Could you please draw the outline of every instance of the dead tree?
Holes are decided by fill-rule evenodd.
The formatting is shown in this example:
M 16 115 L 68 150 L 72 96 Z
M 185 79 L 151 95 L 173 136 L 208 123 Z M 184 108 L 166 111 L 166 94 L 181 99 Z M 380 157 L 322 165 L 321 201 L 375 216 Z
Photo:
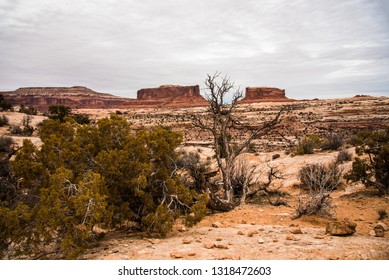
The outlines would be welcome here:
M 213 75 L 207 75 L 205 82 L 207 92 L 206 95 L 209 105 L 204 115 L 199 115 L 193 116 L 193 125 L 198 128 L 211 134 L 213 139 L 213 143 L 217 164 L 221 174 L 224 192 L 224 196 L 220 197 L 209 188 L 208 191 L 210 198 L 210 207 L 220 211 L 227 211 L 233 208 L 238 202 L 238 204 L 243 200 L 234 201 L 234 188 L 232 180 L 236 158 L 247 149 L 253 139 L 268 135 L 276 126 L 279 123 L 282 109 L 270 120 L 264 122 L 256 126 L 252 126 L 239 120 L 236 110 L 238 105 L 238 101 L 243 97 L 243 93 L 239 88 L 235 90 L 234 83 L 226 76 L 222 78 L 220 72 Z M 226 95 L 233 91 L 233 95 L 230 103 L 226 103 Z M 240 141 L 234 138 L 237 133 L 242 135 L 246 135 L 244 139 Z

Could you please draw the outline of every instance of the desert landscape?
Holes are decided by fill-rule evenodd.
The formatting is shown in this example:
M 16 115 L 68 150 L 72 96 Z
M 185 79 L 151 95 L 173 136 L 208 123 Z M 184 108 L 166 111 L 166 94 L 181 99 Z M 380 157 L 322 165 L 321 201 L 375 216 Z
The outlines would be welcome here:
M 78 255 L 78 259 L 242 259 L 341 259 L 366 260 L 389 259 L 389 240 L 388 225 L 389 195 L 380 195 L 375 187 L 366 188 L 361 182 L 349 182 L 343 176 L 352 169 L 352 159 L 358 155 L 351 141 L 359 131 L 387 129 L 389 121 L 389 98 L 360 95 L 350 98 L 319 100 L 291 100 L 285 97 L 285 91 L 275 89 L 276 96 L 272 96 L 274 90 L 265 90 L 265 97 L 249 88 L 250 95 L 237 104 L 235 112 L 246 126 L 255 127 L 273 117 L 284 108 L 276 128 L 271 132 L 252 140 L 249 147 L 238 156 L 252 171 L 252 178 L 256 183 L 269 182 L 268 188 L 257 193 L 229 211 L 222 212 L 209 209 L 205 217 L 192 227 L 187 227 L 180 217 L 175 221 L 172 231 L 163 237 L 155 233 L 141 231 L 133 222 L 114 229 L 93 228 L 102 234 L 103 238 Z M 150 129 L 157 125 L 168 128 L 181 134 L 183 139 L 176 151 L 179 155 L 193 153 L 198 155 L 201 162 L 210 161 L 209 169 L 218 172 L 212 135 L 194 125 L 193 118 L 204 116 L 207 111 L 206 100 L 194 91 L 197 104 L 193 107 L 193 87 L 189 87 L 190 95 L 180 91 L 173 97 L 166 93 L 166 87 L 162 87 L 163 96 L 142 90 L 138 96 L 142 102 L 131 107 L 126 101 L 118 107 L 116 102 L 106 103 L 100 109 L 98 102 L 63 102 L 65 96 L 60 96 L 61 102 L 54 104 L 75 105 L 71 113 L 87 115 L 92 123 L 111 115 L 117 115 L 127 120 L 134 132 L 144 129 Z M 338 163 L 342 174 L 339 184 L 330 194 L 331 208 L 330 216 L 318 214 L 295 216 L 301 196 L 307 193 L 300 180 L 300 170 L 305 166 L 315 164 L 329 164 L 337 159 L 342 151 L 348 153 L 352 158 Z M 0 127 L 0 135 L 12 137 L 15 151 L 22 146 L 23 139 L 28 139 L 39 148 L 42 144 L 39 135 L 39 126 L 48 116 L 41 113 L 30 115 L 29 126 L 34 127 L 31 136 L 16 135 L 11 132 L 12 126 L 22 126 L 27 115 L 16 110 L 0 113 L 9 120 L 7 125 Z M 341 135 L 341 145 L 335 149 L 327 149 L 317 146 L 311 154 L 297 154 L 296 148 L 301 140 L 310 135 L 315 135 L 323 139 L 329 135 Z M 11 101 L 39 107 L 42 111 L 54 102 L 53 96 L 40 95 L 35 92 L 36 97 Z M 243 131 L 233 135 L 231 141 L 238 143 L 246 138 L 250 131 Z M 22 258 L 61 258 L 61 254 L 22 256 Z M 333 222 L 344 223 L 334 230 L 328 227 Z M 277 170 L 277 176 L 269 180 L 269 170 Z M 82 96 L 72 95 L 72 100 L 82 100 Z M 3 258 L 12 258 L 12 251 Z M 100 101 L 107 97 L 102 95 Z

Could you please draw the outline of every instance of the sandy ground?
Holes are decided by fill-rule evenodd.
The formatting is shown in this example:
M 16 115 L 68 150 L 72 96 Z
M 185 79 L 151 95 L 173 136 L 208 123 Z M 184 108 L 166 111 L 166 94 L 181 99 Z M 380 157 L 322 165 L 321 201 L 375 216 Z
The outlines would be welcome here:
M 369 232 L 377 222 L 377 215 L 373 209 L 389 206 L 388 199 L 378 199 L 374 197 L 362 204 L 357 199 L 351 203 L 345 199 L 337 200 L 338 217 L 356 218 L 357 231 L 354 235 L 345 237 L 330 236 L 325 234 L 325 226 L 328 220 L 323 218 L 313 217 L 305 217 L 295 220 L 289 219 L 294 209 L 283 206 L 279 207 L 256 205 L 249 205 L 241 206 L 228 213 L 211 214 L 193 228 L 188 229 L 181 225 L 177 226 L 173 233 L 167 238 L 153 238 L 137 232 L 115 232 L 107 234 L 106 238 L 94 248 L 87 251 L 80 259 L 207 259 L 289 259 L 293 260 L 304 259 L 358 260 L 383 259 L 389 259 L 389 235 L 387 231 L 384 238 L 370 236 Z M 302 234 L 294 234 L 296 228 L 300 228 Z

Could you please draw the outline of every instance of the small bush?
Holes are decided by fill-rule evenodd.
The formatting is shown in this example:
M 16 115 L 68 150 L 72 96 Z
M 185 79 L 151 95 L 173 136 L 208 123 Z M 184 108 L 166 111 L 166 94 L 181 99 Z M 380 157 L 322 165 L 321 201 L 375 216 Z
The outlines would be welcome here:
M 73 116 L 73 119 L 79 124 L 90 124 L 91 122 L 87 114 L 77 114 Z
M 355 142 L 357 143 L 356 150 L 357 155 L 361 156 L 363 155 L 367 155 L 368 159 L 356 157 L 353 162 L 352 169 L 345 176 L 346 179 L 354 182 L 359 181 L 363 183 L 367 187 L 376 187 L 381 195 L 388 195 L 389 193 L 389 127 L 385 130 L 373 131 L 362 131 L 358 133 Z
M 11 137 L 5 136 L 0 136 L 0 153 L 7 153 L 9 152 L 11 148 L 10 148 L 13 142 Z
M 352 155 L 348 150 L 344 149 L 340 151 L 338 152 L 340 153 L 338 153 L 336 161 L 339 163 L 343 163 L 349 161 L 353 160 L 352 159 Z
M 322 145 L 321 146 L 322 149 L 325 150 L 337 150 L 342 146 L 344 142 L 344 138 L 343 134 L 337 133 L 339 134 L 333 133 L 328 135 L 327 136 Z
M 304 215 L 310 216 L 311 215 L 320 215 L 326 217 L 331 217 L 335 214 L 334 207 L 332 203 L 331 192 L 313 192 L 308 194 L 298 196 L 298 202 L 296 210 L 292 216 L 292 219 L 296 219 Z
M 33 128 L 29 126 L 22 127 L 13 125 L 10 129 L 10 133 L 14 135 L 29 136 L 31 136 L 33 132 Z
M 323 189 L 326 190 L 333 190 L 337 188 L 340 183 L 342 172 L 337 163 L 335 162 L 328 165 L 320 164 L 311 164 L 304 167 L 300 169 L 299 174 L 300 181 L 302 186 L 310 190 L 319 191 Z
M 23 135 L 23 130 L 20 126 L 12 125 L 10 128 L 10 133 L 14 135 Z
M 320 143 L 320 139 L 318 136 L 314 135 L 308 135 L 306 136 L 298 142 L 297 146 L 294 148 L 292 154 L 294 155 L 298 155 L 313 154 L 315 148 L 319 147 Z
M 331 194 L 335 188 L 336 189 L 340 182 L 342 172 L 336 162 L 327 165 L 321 164 L 311 164 L 305 167 L 300 170 L 300 177 L 301 185 L 304 189 L 308 188 L 309 192 L 305 194 L 300 194 L 298 197 L 298 204 L 295 212 L 292 218 L 298 218 L 304 215 L 315 215 L 317 214 L 325 216 L 333 216 L 334 212 L 334 207 L 331 201 Z
M 210 166 L 210 160 L 212 159 L 208 159 L 205 162 L 201 161 L 199 153 L 189 152 L 183 151 L 182 155 L 176 160 L 177 167 L 187 171 L 187 175 L 189 175 L 190 179 L 189 181 L 186 175 L 182 180 L 189 188 L 194 189 L 198 191 L 204 191 L 206 188 L 207 178 L 206 173 L 209 172 Z
M 6 125 L 8 125 L 9 121 L 9 120 L 6 116 L 2 115 L 0 118 L 0 127 Z
M 28 107 L 22 104 L 19 110 L 20 113 L 24 113 L 28 115 L 37 115 L 37 111 L 36 109 L 32 107 Z

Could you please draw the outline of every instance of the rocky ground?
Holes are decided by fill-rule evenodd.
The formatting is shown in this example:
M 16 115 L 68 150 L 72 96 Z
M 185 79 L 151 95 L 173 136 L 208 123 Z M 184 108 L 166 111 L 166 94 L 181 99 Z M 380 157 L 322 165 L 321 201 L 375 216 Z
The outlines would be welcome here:
M 341 197 L 336 201 L 338 212 L 337 217 L 359 218 L 354 219 L 357 225 L 356 232 L 350 236 L 331 236 L 326 233 L 326 224 L 331 220 L 318 217 L 305 217 L 295 220 L 291 220 L 290 216 L 294 210 L 290 207 L 275 207 L 267 205 L 249 205 L 241 206 L 228 213 L 211 214 L 193 228 L 186 228 L 181 225 L 177 225 L 174 231 L 166 238 L 157 238 L 143 235 L 135 231 L 109 232 L 104 239 L 94 248 L 87 251 L 80 259 L 185 259 L 189 260 L 200 259 L 204 260 L 217 259 L 269 259 L 274 260 L 281 259 L 300 260 L 298 259 L 341 260 L 350 259 L 354 260 L 389 259 L 389 233 L 385 232 L 385 237 L 376 237 L 370 232 L 378 222 L 375 209 L 389 206 L 388 198 L 381 198 L 371 197 L 366 201 L 363 194 L 356 194 L 362 199 L 349 200 Z M 383 223 L 388 224 L 388 219 L 386 219 Z
M 148 236 L 133 230 L 108 232 L 103 240 L 94 248 L 87 251 L 81 258 L 86 259 L 323 259 L 389 259 L 389 231 L 384 231 L 384 237 L 375 237 L 374 227 L 381 222 L 386 229 L 389 224 L 389 217 L 379 221 L 378 211 L 384 209 L 389 210 L 389 197 L 380 197 L 374 189 L 366 189 L 360 184 L 349 184 L 344 181 L 337 191 L 332 192 L 332 201 L 336 215 L 332 217 L 304 216 L 298 219 L 291 219 L 295 211 L 300 190 L 298 186 L 298 169 L 308 163 L 329 162 L 335 158 L 337 152 L 327 152 L 312 155 L 298 156 L 283 155 L 276 160 L 268 161 L 272 153 L 262 153 L 257 155 L 247 154 L 243 155 L 253 162 L 267 162 L 283 171 L 282 175 L 284 179 L 275 182 L 276 187 L 280 187 L 289 206 L 271 206 L 266 199 L 257 199 L 226 213 L 211 213 L 197 225 L 192 228 L 187 228 L 178 222 L 173 232 L 167 238 L 159 238 Z M 356 232 L 349 236 L 332 236 L 326 233 L 326 225 L 335 220 L 346 220 L 356 223 Z M 342 165 L 344 172 L 351 167 L 351 161 Z M 211 151 L 202 149 L 203 157 Z

